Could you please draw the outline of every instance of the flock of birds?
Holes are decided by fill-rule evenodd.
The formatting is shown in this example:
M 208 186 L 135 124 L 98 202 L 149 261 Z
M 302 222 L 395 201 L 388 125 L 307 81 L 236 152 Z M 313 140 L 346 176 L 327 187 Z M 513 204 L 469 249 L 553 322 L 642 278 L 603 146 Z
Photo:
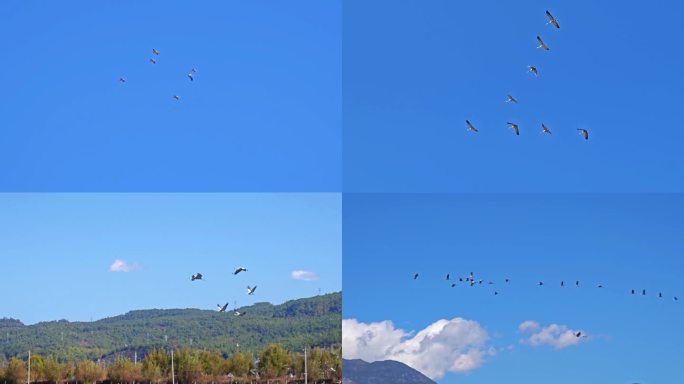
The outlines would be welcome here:
M 490 280 L 485 283 L 485 279 L 478 278 L 476 279 L 474 274 L 471 272 L 467 277 L 459 277 L 457 279 L 452 279 L 450 273 L 446 273 L 445 280 L 451 284 L 449 285 L 453 288 L 457 286 L 457 281 L 471 287 L 478 285 L 495 285 L 495 282 Z M 647 296 L 647 289 L 634 289 L 634 288 L 629 291 L 631 295 L 638 295 Z M 666 297 L 662 292 L 658 292 L 657 298 L 662 299 Z M 565 281 L 561 280 L 558 285 L 562 288 L 566 286 Z M 580 288 L 580 281 L 576 279 L 574 284 L 576 288 Z M 544 281 L 538 281 L 537 286 L 541 287 L 545 286 Z M 420 275 L 417 273 L 413 273 L 413 280 L 417 280 Z M 511 283 L 509 278 L 504 278 L 504 284 Z M 595 286 L 599 289 L 604 288 L 604 284 L 598 284 Z M 676 302 L 680 299 L 676 296 L 672 296 L 672 300 Z M 494 290 L 493 295 L 499 295 L 499 290 Z
M 553 25 L 556 29 L 560 29 L 560 25 L 553 15 L 547 9 L 546 15 L 549 20 L 546 25 Z M 544 42 L 539 34 L 536 38 L 538 45 L 537 47 L 545 51 L 550 51 L 549 46 Z M 511 122 L 506 122 L 507 126 L 513 130 L 516 136 L 520 136 L 520 127 L 518 124 Z M 539 77 L 539 71 L 537 67 L 533 65 L 528 65 L 528 71 L 535 77 Z M 468 131 L 476 133 L 480 131 L 468 120 L 465 120 Z M 586 141 L 589 139 L 589 133 L 587 129 L 581 128 L 576 129 Z M 510 104 L 518 104 L 518 100 L 510 94 L 508 94 L 505 101 Z M 542 122 L 541 126 L 543 134 L 551 134 L 551 130 Z
M 198 272 L 191 276 L 191 280 L 192 282 L 196 281 L 200 281 L 204 280 L 203 274 Z M 229 304 L 225 303 L 224 305 L 218 304 L 216 310 L 220 313 L 224 313 L 227 309 Z M 247 269 L 244 267 L 238 267 L 234 269 L 233 275 L 237 275 L 243 272 L 247 272 Z M 248 285 L 247 288 L 247 295 L 253 295 L 257 287 L 256 285 L 252 287 Z M 244 315 L 248 312 L 244 311 L 238 311 L 236 306 L 234 310 L 234 315 L 239 317 Z
M 154 65 L 157 64 L 157 58 L 160 53 L 158 50 L 153 48 L 152 51 L 152 57 L 149 58 L 149 62 Z M 194 82 L 195 78 L 195 74 L 197 73 L 197 70 L 194 66 L 187 74 L 188 81 Z M 128 81 L 126 77 L 122 76 L 118 78 L 120 83 L 125 83 Z M 176 101 L 180 101 L 181 95 L 175 94 L 171 97 Z

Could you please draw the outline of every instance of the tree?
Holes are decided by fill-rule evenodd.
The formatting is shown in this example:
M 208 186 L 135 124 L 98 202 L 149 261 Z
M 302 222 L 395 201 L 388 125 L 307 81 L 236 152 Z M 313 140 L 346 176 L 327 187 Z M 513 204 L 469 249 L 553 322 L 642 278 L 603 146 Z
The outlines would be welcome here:
M 108 378 L 112 381 L 118 383 L 128 383 L 133 382 L 139 380 L 141 375 L 139 370 L 130 359 L 122 356 L 118 356 L 109 368 L 108 371 Z
M 176 372 L 180 382 L 191 383 L 196 381 L 202 376 L 202 366 L 198 357 L 197 353 L 192 352 L 189 348 L 185 347 L 174 352 Z
M 62 380 L 66 379 L 67 373 L 67 369 L 65 365 L 58 362 L 53 356 L 44 359 L 42 370 L 42 375 L 43 379 L 52 383 L 56 383 Z
M 278 344 L 270 344 L 261 352 L 259 360 L 259 368 L 265 377 L 272 378 L 280 377 L 286 375 L 292 360 L 290 355 L 283 347 Z
M 238 377 L 242 377 L 247 375 L 252 367 L 251 363 L 251 359 L 246 355 L 241 352 L 236 352 L 230 357 L 229 362 L 229 370 L 234 376 Z
M 95 383 L 106 378 L 106 373 L 104 369 L 99 365 L 92 361 L 86 360 L 78 363 L 75 369 L 75 376 L 76 380 L 84 383 L 89 384 Z
M 10 382 L 17 384 L 21 384 L 26 382 L 27 376 L 27 368 L 25 363 L 20 359 L 16 357 L 12 357 L 9 362 L 5 372 L 5 378 Z

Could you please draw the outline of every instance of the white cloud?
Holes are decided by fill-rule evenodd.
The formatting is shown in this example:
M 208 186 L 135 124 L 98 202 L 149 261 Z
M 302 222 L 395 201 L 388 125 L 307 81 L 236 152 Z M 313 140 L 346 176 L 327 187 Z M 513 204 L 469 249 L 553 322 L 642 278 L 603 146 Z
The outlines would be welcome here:
M 519 332 L 525 332 L 535 330 L 539 328 L 540 326 L 538 323 L 532 320 L 527 320 L 520 324 L 518 328 Z
M 128 263 L 125 261 L 121 259 L 117 259 L 110 265 L 109 270 L 112 272 L 130 272 L 136 270 L 140 268 L 140 265 L 137 263 Z
M 549 345 L 556 349 L 561 349 L 578 344 L 583 340 L 587 340 L 586 336 L 577 337 L 576 334 L 579 330 L 571 329 L 565 325 L 553 324 L 547 326 L 540 329 L 540 325 L 533 321 L 529 320 L 520 324 L 519 331 L 523 333 L 528 333 L 533 332 L 528 336 L 520 341 L 521 343 L 533 346 L 538 346 Z
M 396 360 L 404 363 L 433 379 L 440 379 L 448 372 L 465 373 L 481 366 L 486 356 L 494 355 L 496 350 L 485 345 L 490 338 L 487 333 L 477 322 L 459 318 L 448 320 L 443 319 L 436 321 L 414 335 L 395 327 L 391 321 L 385 321 L 366 324 L 353 319 L 343 319 L 343 356 L 348 359 L 360 359 L 370 362 L 382 360 Z
M 319 280 L 319 276 L 314 272 L 307 271 L 301 270 L 296 270 L 291 273 L 292 278 L 296 280 L 311 281 Z

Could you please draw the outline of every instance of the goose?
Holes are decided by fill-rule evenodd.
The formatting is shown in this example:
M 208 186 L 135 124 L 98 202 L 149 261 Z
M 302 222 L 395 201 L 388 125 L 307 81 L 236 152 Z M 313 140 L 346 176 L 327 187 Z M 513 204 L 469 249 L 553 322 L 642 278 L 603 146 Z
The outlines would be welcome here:
M 203 276 L 201 273 L 196 273 L 191 276 L 191 281 L 200 280 L 202 280 Z
M 581 133 L 585 140 L 588 140 L 589 134 L 588 130 L 584 129 L 576 129 Z
M 579 280 L 577 280 L 575 285 L 577 286 L 575 287 L 579 287 Z
M 538 77 L 539 75 L 538 69 L 534 66 L 530 65 L 528 65 L 528 71 L 535 75 L 535 77 Z
M 124 83 L 128 80 L 124 77 L 120 77 L 119 80 L 121 83 Z
M 474 132 L 478 132 L 478 130 L 473 126 L 469 120 L 466 120 L 467 127 L 469 131 Z
M 173 98 L 178 101 L 180 100 L 180 96 L 178 95 L 174 95 Z
M 456 283 L 452 283 L 451 286 L 452 288 L 456 286 Z
M 418 278 L 419 274 L 418 273 L 414 273 L 413 278 L 415 280 Z
M 187 75 L 190 80 L 190 81 L 194 81 L 194 77 L 192 73 L 188 73 L 188 75 Z
M 155 59 L 154 58 L 150 58 L 149 60 L 152 64 L 156 64 L 157 63 Z
M 246 311 L 242 311 L 242 312 L 235 310 L 234 313 L 234 315 L 240 317 L 240 316 L 244 316 L 246 313 Z
M 233 273 L 235 275 L 239 274 L 241 272 L 246 272 L 247 270 L 246 268 L 242 267 L 237 267 Z
M 446 276 L 446 280 L 449 280 L 450 279 L 450 275 L 449 272 Z
M 508 94 L 507 97 L 506 102 L 508 103 L 517 104 L 518 102 L 512 95 Z
M 642 296 L 645 296 L 646 295 L 646 291 L 644 288 L 642 291 Z
M 563 287 L 564 287 L 564 281 L 561 281 L 560 286 Z
M 221 313 L 225 312 L 228 306 L 228 303 L 226 303 L 226 304 L 222 306 L 219 304 L 217 304 L 217 311 Z
M 544 43 L 540 36 L 537 36 L 536 39 L 539 44 L 537 48 L 541 48 L 546 51 L 549 51 L 549 47 Z
M 159 55 L 159 51 L 153 48 L 152 51 L 153 54 L 155 55 Z
M 551 24 L 555 26 L 558 29 L 560 29 L 560 27 L 557 21 L 556 20 L 548 10 L 547 9 L 546 14 L 549 19 L 549 22 L 547 22 L 547 25 Z
M 254 291 L 255 291 L 257 287 L 256 285 L 253 287 L 247 286 L 247 294 L 249 295 L 253 295 Z
M 519 125 L 514 123 L 508 122 L 507 121 L 507 125 L 515 131 L 515 135 L 519 135 Z
M 583 332 L 579 331 L 573 334 L 575 335 L 575 336 L 579 338 L 581 335 L 582 337 L 582 333 Z
M 543 133 L 551 134 L 551 132 L 548 128 L 548 126 L 547 128 L 543 122 L 541 125 L 541 126 L 543 130 Z

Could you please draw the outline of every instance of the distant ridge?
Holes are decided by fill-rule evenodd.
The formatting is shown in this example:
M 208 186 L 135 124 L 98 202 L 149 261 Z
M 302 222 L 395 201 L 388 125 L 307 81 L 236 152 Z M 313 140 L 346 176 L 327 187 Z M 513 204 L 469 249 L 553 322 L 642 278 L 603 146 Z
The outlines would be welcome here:
M 261 350 L 270 343 L 278 343 L 291 350 L 299 350 L 307 346 L 327 347 L 341 344 L 341 317 L 342 299 L 341 292 L 289 301 L 279 305 L 260 303 L 238 309 L 246 316 L 235 316 L 231 307 L 225 314 L 212 310 L 188 309 L 156 309 L 131 311 L 125 314 L 90 322 L 71 322 L 64 320 L 43 322 L 28 326 L 15 319 L 0 319 L 0 353 L 6 357 L 24 354 L 29 350 L 42 355 L 52 355 L 61 359 L 99 358 L 122 353 L 128 355 L 134 352 L 142 353 L 153 348 L 182 346 L 219 351 L 229 353 L 239 350 L 245 352 Z
M 400 362 L 389 360 L 370 363 L 358 359 L 354 360 L 349 360 L 343 359 L 343 384 L 437 384 L 421 373 Z

